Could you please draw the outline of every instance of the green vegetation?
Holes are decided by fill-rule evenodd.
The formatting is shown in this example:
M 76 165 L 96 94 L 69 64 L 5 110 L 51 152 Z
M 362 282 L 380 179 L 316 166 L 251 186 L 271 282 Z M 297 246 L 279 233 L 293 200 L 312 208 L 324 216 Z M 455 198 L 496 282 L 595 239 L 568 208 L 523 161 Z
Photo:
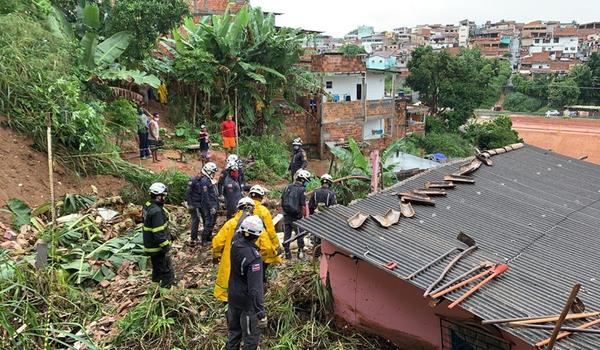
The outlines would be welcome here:
M 516 112 L 535 112 L 539 110 L 542 106 L 542 102 L 538 99 L 531 97 L 519 92 L 513 92 L 507 96 L 504 102 L 503 107 L 504 110 Z
M 281 122 L 280 117 L 276 112 L 279 104 L 274 103 L 274 99 L 283 97 L 289 106 L 297 107 L 295 100 L 299 95 L 318 88 L 316 80 L 312 75 L 296 65 L 299 61 L 304 37 L 298 30 L 286 28 L 275 28 L 275 20 L 273 14 L 266 14 L 259 8 L 249 8 L 245 6 L 235 15 L 204 17 L 199 23 L 195 23 L 190 19 L 186 20 L 182 30 L 177 29 L 172 32 L 173 39 L 165 40 L 164 45 L 173 55 L 173 59 L 165 58 L 167 65 L 173 67 L 169 72 L 174 78 L 183 81 L 188 87 L 189 105 L 196 106 L 201 100 L 208 108 L 192 108 L 190 121 L 215 119 L 220 120 L 227 114 L 235 111 L 237 99 L 240 129 L 244 134 L 261 135 L 270 127 Z
M 463 49 L 458 55 L 454 56 L 445 51 L 436 52 L 430 47 L 422 46 L 412 51 L 412 58 L 408 64 L 411 74 L 407 79 L 407 84 L 413 89 L 419 91 L 421 100 L 430 110 L 430 114 L 443 120 L 448 119 L 453 131 L 467 121 L 473 114 L 474 109 L 481 106 L 492 106 L 499 97 L 509 75 L 510 69 L 506 63 L 497 59 L 491 60 L 483 58 L 478 50 Z
M 289 161 L 290 163 L 291 153 L 287 144 L 277 137 L 273 135 L 267 135 L 263 136 L 252 136 L 243 138 L 240 143 L 239 148 L 240 155 L 244 157 L 251 157 L 255 159 L 255 163 L 247 169 L 246 173 L 247 179 L 262 181 L 271 184 L 281 181 L 283 177 L 287 178 Z
M 507 145 L 522 142 L 516 131 L 512 130 L 512 120 L 507 116 L 500 116 L 489 122 L 483 123 L 473 123 L 468 125 L 466 137 L 476 147 L 480 150 L 485 150 L 503 147 Z
M 340 52 L 347 56 L 357 55 L 366 54 L 366 52 L 363 46 L 361 46 L 353 44 L 344 44 L 344 45 L 340 47 L 339 52 Z
M 567 75 L 549 74 L 537 74 L 530 78 L 517 75 L 513 77 L 513 83 L 516 91 L 527 96 L 527 101 L 519 96 L 520 103 L 512 103 L 504 109 L 519 111 L 508 107 L 517 108 L 521 107 L 521 111 L 531 111 L 536 104 L 543 106 L 546 105 L 551 108 L 561 109 L 569 105 L 581 104 L 586 105 L 595 105 L 600 104 L 600 54 L 594 53 L 586 63 L 574 66 Z M 537 103 L 531 99 L 537 100 Z

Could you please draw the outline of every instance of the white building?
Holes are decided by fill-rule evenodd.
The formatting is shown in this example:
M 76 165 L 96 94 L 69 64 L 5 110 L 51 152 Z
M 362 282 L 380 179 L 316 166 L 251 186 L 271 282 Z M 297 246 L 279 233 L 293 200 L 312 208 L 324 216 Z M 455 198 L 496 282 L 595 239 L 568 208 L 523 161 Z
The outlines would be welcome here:
M 534 38 L 532 44 L 529 48 L 529 54 L 539 53 L 545 51 L 558 54 L 562 57 L 568 57 L 575 58 L 579 49 L 579 39 L 575 28 L 555 28 L 555 29 L 552 35 L 547 37 Z
M 467 47 L 469 43 L 469 37 L 470 29 L 469 25 L 460 25 L 459 30 L 459 47 Z
M 325 86 L 325 90 L 333 100 L 333 102 L 352 101 L 362 100 L 362 73 L 336 73 L 326 75 L 323 79 Z M 367 96 L 367 100 L 380 100 L 385 98 L 385 74 L 382 72 L 367 71 L 366 76 Z

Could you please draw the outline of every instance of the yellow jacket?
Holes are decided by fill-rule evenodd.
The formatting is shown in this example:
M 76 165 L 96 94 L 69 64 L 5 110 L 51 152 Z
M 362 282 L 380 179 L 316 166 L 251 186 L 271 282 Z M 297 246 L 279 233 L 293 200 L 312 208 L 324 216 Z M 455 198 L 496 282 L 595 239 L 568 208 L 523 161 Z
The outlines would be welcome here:
M 258 239 L 257 244 L 261 249 L 261 256 L 264 263 L 269 264 L 282 263 L 282 258 L 276 254 L 280 243 L 273 224 L 271 213 L 260 201 L 254 200 L 255 206 L 253 214 L 261 218 L 265 226 L 265 230 Z
M 216 258 L 220 258 L 217 277 L 214 290 L 214 296 L 221 301 L 228 302 L 228 294 L 227 292 L 230 273 L 230 250 L 235 233 L 235 229 L 243 213 L 240 209 L 233 218 L 227 221 L 221 228 L 212 241 L 212 256 Z M 266 232 L 263 231 L 256 243 L 262 256 L 272 254 L 270 245 L 267 245 L 268 242 L 261 238 L 266 236 Z

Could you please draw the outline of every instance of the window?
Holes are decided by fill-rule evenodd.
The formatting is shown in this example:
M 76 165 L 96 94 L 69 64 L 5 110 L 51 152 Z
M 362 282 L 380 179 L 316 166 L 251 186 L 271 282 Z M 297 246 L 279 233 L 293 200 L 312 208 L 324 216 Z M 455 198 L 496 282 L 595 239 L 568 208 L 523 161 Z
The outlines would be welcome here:
M 511 350 L 511 343 L 502 338 L 501 332 L 491 333 L 474 324 L 467 322 L 462 322 L 441 318 L 440 321 L 441 324 L 442 350 Z
M 540 39 L 535 39 L 535 43 L 539 43 L 540 41 Z
M 553 41 L 555 43 L 559 43 L 559 38 L 554 38 Z
M 574 51 L 577 49 L 575 47 L 571 47 L 571 50 Z
M 379 119 L 368 119 L 365 123 L 363 129 L 363 140 L 379 139 L 384 137 L 385 127 L 385 119 L 381 118 Z
M 326 81 L 326 87 L 327 89 L 331 89 L 333 86 L 333 82 L 331 81 Z

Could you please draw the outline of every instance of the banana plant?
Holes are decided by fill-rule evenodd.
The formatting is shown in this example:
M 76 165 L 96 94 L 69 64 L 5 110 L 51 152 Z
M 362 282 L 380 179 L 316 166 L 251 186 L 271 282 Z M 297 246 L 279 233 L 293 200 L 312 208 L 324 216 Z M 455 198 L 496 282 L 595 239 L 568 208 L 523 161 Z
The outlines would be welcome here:
M 245 6 L 234 16 L 227 11 L 223 16 L 204 17 L 198 24 L 188 18 L 181 29 L 172 31 L 172 39 L 167 39 L 163 42 L 172 55 L 174 71 L 176 77 L 191 78 L 192 82 L 185 80 L 189 85 L 204 86 L 201 90 L 210 90 L 211 105 L 217 118 L 234 111 L 237 99 L 239 107 L 241 127 L 255 134 L 260 134 L 264 126 L 274 123 L 275 106 L 273 102 L 276 98 L 284 97 L 289 105 L 295 105 L 295 94 L 302 94 L 318 84 L 309 84 L 310 76 L 296 66 L 302 53 L 302 41 L 305 37 L 296 29 L 276 28 L 274 15 L 264 13 L 260 8 L 252 8 Z M 202 69 L 202 75 L 193 64 L 180 64 L 190 61 L 190 57 L 197 57 L 206 62 L 211 68 Z
M 110 80 L 119 80 L 132 81 L 140 85 L 146 84 L 155 88 L 160 85 L 160 81 L 156 76 L 135 70 L 128 70 L 120 66 L 117 61 L 130 44 L 133 37 L 133 33 L 126 31 L 118 32 L 100 42 L 99 43 L 100 35 L 96 32 L 101 26 L 99 5 L 87 3 L 82 11 L 82 22 L 89 30 L 85 33 L 80 42 L 82 49 L 82 62 L 89 68 L 92 73 L 91 79 L 100 78 Z

